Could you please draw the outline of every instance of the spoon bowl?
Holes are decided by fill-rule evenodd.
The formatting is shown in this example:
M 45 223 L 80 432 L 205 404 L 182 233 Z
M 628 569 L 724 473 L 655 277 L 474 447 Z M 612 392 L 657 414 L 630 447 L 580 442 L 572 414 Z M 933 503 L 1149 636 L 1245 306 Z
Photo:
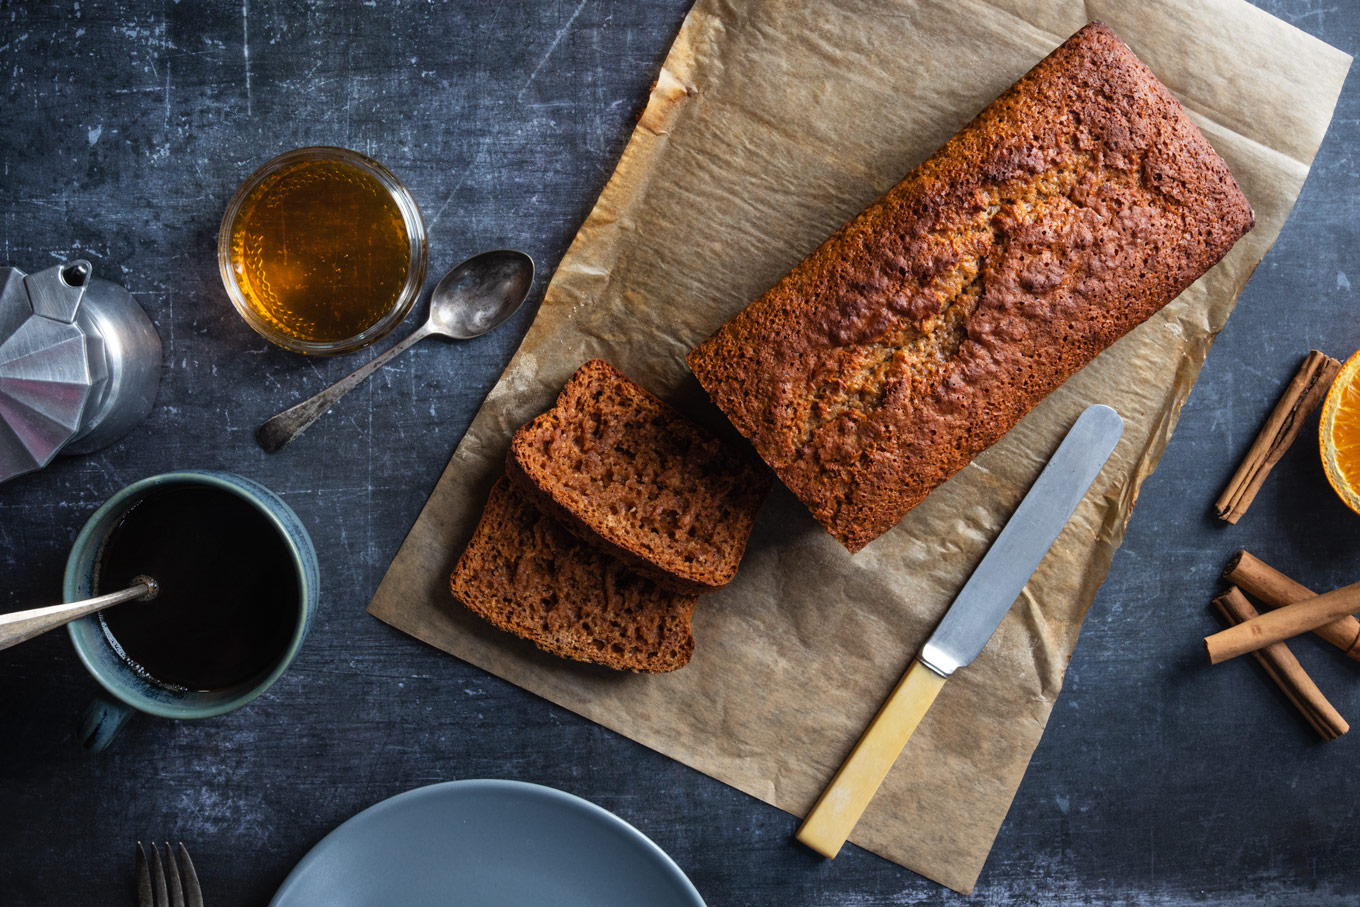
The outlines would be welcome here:
M 431 295 L 429 320 L 442 335 L 455 339 L 470 339 L 480 336 L 501 325 L 515 313 L 527 297 L 534 278 L 535 269 L 531 258 L 523 252 L 507 249 L 484 252 L 472 257 L 453 268 L 438 282 Z
M 425 323 L 410 335 L 347 376 L 316 395 L 276 415 L 264 423 L 256 433 L 257 442 L 267 453 L 277 452 L 297 437 L 346 394 L 379 368 L 425 337 L 433 334 L 463 340 L 481 336 L 505 322 L 526 301 L 534 279 L 534 263 L 528 255 L 516 250 L 503 249 L 479 253 L 456 266 L 439 281 L 431 295 L 429 314 Z

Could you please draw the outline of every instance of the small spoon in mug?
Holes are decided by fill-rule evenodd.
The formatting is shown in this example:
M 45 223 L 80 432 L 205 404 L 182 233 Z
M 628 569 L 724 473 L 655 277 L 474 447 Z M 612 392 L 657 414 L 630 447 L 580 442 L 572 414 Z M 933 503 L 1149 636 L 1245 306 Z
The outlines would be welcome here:
M 156 580 L 144 575 L 134 577 L 134 585 L 124 590 L 76 602 L 44 607 L 0 615 L 0 650 L 8 648 L 77 619 L 127 601 L 151 601 L 159 594 L 159 586 Z
M 449 271 L 437 284 L 431 295 L 428 319 L 420 328 L 352 373 L 316 395 L 276 415 L 264 423 L 256 433 L 257 441 L 266 452 L 276 453 L 297 437 L 346 394 L 374 372 L 420 340 L 432 334 L 463 340 L 481 336 L 503 323 L 520 307 L 527 297 L 534 279 L 534 263 L 528 255 L 516 250 L 494 250 L 473 256 Z

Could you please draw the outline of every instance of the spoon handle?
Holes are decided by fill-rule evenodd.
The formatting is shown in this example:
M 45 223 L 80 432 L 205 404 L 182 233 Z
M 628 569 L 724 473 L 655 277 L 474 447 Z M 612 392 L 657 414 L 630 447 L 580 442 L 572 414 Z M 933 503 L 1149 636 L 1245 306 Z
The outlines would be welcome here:
M 256 435 L 257 442 L 267 453 L 276 453 L 296 438 L 327 411 L 342 397 L 377 370 L 433 331 L 427 322 L 410 335 L 348 375 L 314 396 L 274 416 L 260 426 Z
M 0 651 L 72 621 L 120 603 L 152 595 L 157 591 L 154 580 L 148 580 L 121 591 L 72 603 L 43 607 L 0 615 Z

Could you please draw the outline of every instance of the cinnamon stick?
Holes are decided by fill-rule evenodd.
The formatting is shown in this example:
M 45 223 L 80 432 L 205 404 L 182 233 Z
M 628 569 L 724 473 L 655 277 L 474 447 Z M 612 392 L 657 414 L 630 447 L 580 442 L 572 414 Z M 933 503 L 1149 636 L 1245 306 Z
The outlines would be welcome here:
M 1294 441 L 1307 418 L 1322 401 L 1341 366 L 1339 361 L 1313 349 L 1306 357 L 1215 505 L 1218 517 L 1234 525 L 1251 504 L 1270 471 Z
M 1262 614 L 1205 638 L 1204 643 L 1211 662 L 1215 664 L 1264 647 L 1318 627 L 1360 610 L 1360 582 Z
M 1232 557 L 1225 568 L 1223 576 L 1226 581 L 1237 586 L 1272 609 L 1299 602 L 1317 595 L 1313 591 L 1266 564 L 1243 549 Z M 1360 620 L 1348 615 L 1312 631 L 1341 650 L 1350 658 L 1360 660 Z
M 1310 725 L 1323 739 L 1332 740 L 1348 732 L 1349 725 L 1324 696 L 1284 643 L 1280 641 L 1253 653 L 1261 666 Z M 1229 625 L 1237 625 L 1259 615 L 1239 589 L 1235 585 L 1212 601 Z

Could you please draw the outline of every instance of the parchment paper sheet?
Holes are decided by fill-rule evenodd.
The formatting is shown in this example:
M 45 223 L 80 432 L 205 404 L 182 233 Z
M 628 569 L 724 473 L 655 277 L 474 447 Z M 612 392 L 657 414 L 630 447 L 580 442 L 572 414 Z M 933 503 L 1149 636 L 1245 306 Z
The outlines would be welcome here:
M 371 614 L 450 653 L 796 815 L 807 812 L 1079 411 L 1092 401 L 1111 404 L 1128 424 L 1116 454 L 979 659 L 952 677 L 854 832 L 852 841 L 961 892 L 972 889 L 1048 718 L 1084 616 L 1120 542 L 1141 482 L 1154 469 L 1215 335 L 1287 217 L 1323 136 L 1351 58 L 1238 0 L 1122 3 L 1117 0 L 857 0 L 699 0 L 682 27 L 620 164 L 552 279 L 536 321 L 458 448 L 370 605 Z M 700 602 L 694 623 L 698 649 L 690 666 L 669 676 L 626 676 L 556 660 L 479 622 L 450 596 L 446 578 L 473 529 L 514 429 L 545 408 L 581 361 L 599 355 L 703 420 L 724 424 L 683 364 L 684 353 L 781 276 L 842 223 L 890 187 L 1066 37 L 1094 17 L 1107 22 L 1175 93 L 1231 167 L 1255 209 L 1258 224 L 1225 260 L 1154 318 L 1104 353 L 887 534 L 852 559 L 781 486 L 764 507 L 737 581 Z

